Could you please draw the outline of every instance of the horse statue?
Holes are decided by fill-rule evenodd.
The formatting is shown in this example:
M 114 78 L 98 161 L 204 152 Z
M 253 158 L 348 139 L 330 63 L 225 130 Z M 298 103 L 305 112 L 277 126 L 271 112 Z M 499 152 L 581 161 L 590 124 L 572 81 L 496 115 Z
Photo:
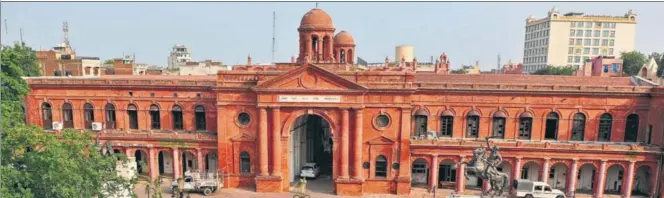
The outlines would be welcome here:
M 498 196 L 502 196 L 505 190 L 509 188 L 509 176 L 505 173 L 503 173 L 497 170 L 497 166 L 502 162 L 502 156 L 498 153 L 499 148 L 495 145 L 492 147 L 490 146 L 489 137 L 486 138 L 487 142 L 487 147 L 488 148 L 481 147 L 473 150 L 473 159 L 468 162 L 462 162 L 458 164 L 466 164 L 467 166 L 466 170 L 464 173 L 465 178 L 468 179 L 468 172 L 472 172 L 479 178 L 490 184 L 491 188 L 487 190 L 483 190 L 482 195 L 490 195 L 491 197 Z M 487 148 L 490 150 L 491 154 L 487 156 Z

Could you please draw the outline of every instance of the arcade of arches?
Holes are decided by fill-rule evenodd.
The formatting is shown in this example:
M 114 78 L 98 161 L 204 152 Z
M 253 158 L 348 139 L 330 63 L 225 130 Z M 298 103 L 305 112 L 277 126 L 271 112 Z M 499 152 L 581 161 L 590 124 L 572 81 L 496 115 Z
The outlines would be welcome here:
M 499 146 L 504 159 L 499 169 L 514 178 L 544 181 L 570 195 L 584 193 L 602 197 L 606 194 L 662 196 L 662 167 L 661 150 L 664 146 L 664 88 L 645 84 L 628 77 L 541 76 L 516 75 L 459 75 L 418 70 L 417 62 L 367 71 L 353 64 L 356 52 L 354 40 L 348 31 L 335 34 L 332 18 L 320 9 L 313 9 L 303 16 L 299 29 L 300 51 L 296 61 L 264 66 L 246 65 L 234 66 L 234 71 L 221 71 L 215 76 L 103 76 L 92 78 L 60 78 L 26 77 L 31 90 L 25 101 L 28 122 L 42 127 L 47 131 L 57 131 L 56 126 L 88 131 L 104 142 L 110 141 L 114 149 L 136 159 L 140 173 L 154 178 L 159 176 L 178 177 L 187 171 L 196 170 L 224 174 L 224 186 L 228 188 L 250 187 L 259 192 L 288 192 L 304 163 L 316 163 L 330 190 L 339 195 L 361 195 L 367 193 L 383 193 L 407 195 L 415 188 L 450 188 L 461 194 L 488 185 L 472 175 L 468 180 L 462 176 L 467 166 L 457 163 L 470 160 L 473 149 L 485 145 L 484 138 L 491 136 L 491 144 Z M 442 64 L 435 64 L 436 72 Z

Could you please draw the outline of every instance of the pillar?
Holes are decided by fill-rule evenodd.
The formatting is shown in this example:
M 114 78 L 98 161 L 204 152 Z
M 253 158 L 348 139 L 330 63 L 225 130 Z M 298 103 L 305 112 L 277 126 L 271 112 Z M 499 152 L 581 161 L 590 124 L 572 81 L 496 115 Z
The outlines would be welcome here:
M 430 169 L 430 177 L 429 186 L 432 190 L 437 187 L 438 179 L 437 181 L 438 171 L 438 155 L 433 155 Z
M 196 152 L 197 161 L 196 159 L 197 164 L 197 168 L 199 172 L 203 173 L 205 169 L 204 164 L 205 164 L 204 160 L 205 158 L 204 154 L 200 148 L 197 148 L 196 150 L 197 154 Z
M 576 185 L 577 181 L 578 165 L 578 160 L 576 159 L 574 159 L 569 169 L 568 168 L 567 181 L 567 195 L 571 197 L 572 196 L 575 194 Z
M 147 161 L 149 169 L 149 174 L 151 179 L 155 179 L 159 176 L 158 157 L 158 151 L 155 151 L 157 150 L 153 148 L 149 148 L 148 153 L 149 158 Z
M 631 196 L 631 193 L 633 185 L 635 173 L 635 161 L 630 161 L 628 167 L 626 171 L 626 176 L 624 182 L 624 186 L 623 184 L 622 191 L 623 197 L 628 198 Z M 656 183 L 652 183 L 651 186 L 656 186 Z
M 180 153 L 178 148 L 173 148 L 172 150 L 173 158 L 172 156 L 173 166 L 173 174 L 174 180 L 175 180 L 180 177 L 181 177 L 181 170 L 182 170 L 180 166 L 181 166 L 182 162 L 180 159 L 181 154 Z
M 543 164 L 543 165 L 540 178 L 541 178 L 541 181 L 545 183 L 548 183 L 549 179 L 550 167 L 550 159 L 548 158 L 546 158 Z
M 512 173 L 512 180 L 509 182 L 513 182 L 516 180 L 521 178 L 521 170 L 522 166 L 521 164 L 522 162 L 520 157 L 517 157 L 515 160 L 515 162 L 512 168 L 513 168 Z M 511 194 L 515 194 L 514 188 L 510 188 L 510 190 Z M 513 186 L 513 183 L 512 185 L 509 186 Z
M 349 160 L 349 113 L 348 109 L 343 108 L 342 110 L 342 114 L 341 145 L 341 158 L 340 162 L 341 166 L 341 172 L 340 177 L 346 179 L 348 178 L 349 174 L 349 164 L 348 166 Z
M 605 186 L 607 170 L 607 161 L 603 160 L 602 159 L 600 166 L 597 177 L 598 178 L 596 184 L 595 188 L 594 197 L 598 198 L 602 198 L 603 196 Z
M 267 149 L 268 144 L 267 123 L 268 123 L 267 116 L 267 112 L 265 108 L 260 108 L 259 111 L 259 138 L 258 136 L 259 142 L 258 146 L 259 150 L 259 176 L 267 176 L 268 174 L 268 147 Z
M 653 197 L 659 196 L 660 198 L 664 198 L 664 187 L 664 177 L 662 174 L 663 169 L 662 164 L 663 163 L 661 160 L 657 163 L 657 167 L 651 167 L 651 169 L 654 173 L 653 174 L 651 185 L 650 194 Z M 659 194 L 658 193 L 658 186 L 660 186 L 660 187 Z
M 354 147 L 353 152 L 354 150 L 353 165 L 353 178 L 362 180 L 362 156 L 363 148 L 362 150 L 363 142 L 363 127 L 362 123 L 363 117 L 363 109 L 356 109 L 355 112 L 355 124 L 354 143 Z
M 279 107 L 273 107 L 272 110 L 272 147 L 273 145 L 272 152 L 272 168 L 273 166 L 272 175 L 275 176 L 281 176 L 281 158 L 282 160 L 281 153 L 282 151 L 280 137 L 281 139 L 280 131 L 281 127 L 280 116 L 280 111 Z
M 463 194 L 465 191 L 465 180 L 466 182 L 465 173 L 466 169 L 465 171 L 466 164 L 459 164 L 457 165 L 456 188 L 456 193 L 459 194 Z M 460 156 L 461 159 L 460 162 L 463 162 L 465 156 Z

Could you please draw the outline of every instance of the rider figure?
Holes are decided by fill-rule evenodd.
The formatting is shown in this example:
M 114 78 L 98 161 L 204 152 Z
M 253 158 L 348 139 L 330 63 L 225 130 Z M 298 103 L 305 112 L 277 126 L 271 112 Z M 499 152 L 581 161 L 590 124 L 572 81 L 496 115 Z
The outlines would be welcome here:
M 499 150 L 497 145 L 490 146 L 490 140 L 489 142 L 490 137 L 486 137 L 487 145 L 487 149 L 491 151 L 491 152 L 487 157 L 486 162 L 487 160 L 487 164 L 486 169 L 484 173 L 486 178 L 490 181 L 493 181 L 488 177 L 491 175 L 495 175 L 499 174 L 499 171 L 497 170 L 497 166 L 501 164 L 503 161 L 503 159 L 498 150 Z

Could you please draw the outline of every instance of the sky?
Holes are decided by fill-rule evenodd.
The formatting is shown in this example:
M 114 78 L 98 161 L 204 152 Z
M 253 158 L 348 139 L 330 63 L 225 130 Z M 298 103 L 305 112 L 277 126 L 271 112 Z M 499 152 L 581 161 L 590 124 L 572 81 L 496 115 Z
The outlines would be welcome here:
M 289 62 L 291 56 L 298 56 L 298 37 L 297 28 L 303 15 L 316 6 L 314 2 L 1 2 L 0 15 L 2 19 L 0 36 L 2 44 L 9 44 L 20 40 L 20 29 L 23 29 L 23 40 L 33 48 L 46 50 L 63 42 L 62 21 L 68 21 L 70 42 L 79 56 L 94 56 L 103 59 L 118 58 L 125 54 L 135 54 L 138 63 L 166 66 L 168 54 L 175 44 L 183 44 L 189 47 L 194 60 L 218 60 L 230 65 L 245 64 L 249 54 L 255 63 L 272 62 L 272 49 L 273 11 L 276 12 L 276 45 L 275 62 Z M 510 59 L 514 62 L 520 62 L 522 58 L 525 27 L 525 19 L 530 15 L 542 19 L 554 5 L 561 13 L 572 12 L 582 12 L 595 15 L 623 15 L 632 8 L 637 14 L 636 50 L 646 53 L 664 51 L 664 3 L 660 2 L 320 2 L 318 6 L 331 16 L 337 32 L 345 30 L 352 34 L 356 43 L 356 55 L 369 62 L 384 62 L 385 56 L 394 59 L 395 46 L 406 44 L 413 46 L 417 59 L 423 62 L 446 51 L 454 69 L 478 61 L 482 70 L 494 69 L 497 65 L 497 54 L 501 55 L 503 64 Z

